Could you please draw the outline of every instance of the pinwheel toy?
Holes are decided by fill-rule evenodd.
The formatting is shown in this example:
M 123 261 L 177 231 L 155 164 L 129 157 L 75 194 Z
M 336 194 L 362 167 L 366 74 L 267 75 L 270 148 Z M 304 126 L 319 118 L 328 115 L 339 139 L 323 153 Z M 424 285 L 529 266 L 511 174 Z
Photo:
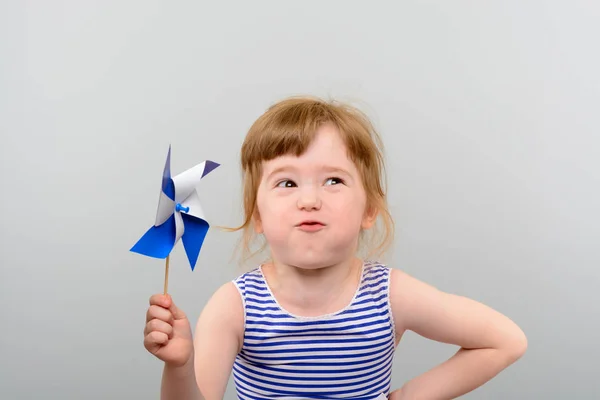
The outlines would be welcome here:
M 212 161 L 207 160 L 191 168 L 172 178 L 170 168 L 171 148 L 170 145 L 164 169 L 157 213 L 154 226 L 149 229 L 130 250 L 146 256 L 162 259 L 166 259 L 164 293 L 167 294 L 170 253 L 181 238 L 192 271 L 194 270 L 202 245 L 209 228 L 209 224 L 206 220 L 201 207 L 197 189 L 201 179 L 220 165 Z

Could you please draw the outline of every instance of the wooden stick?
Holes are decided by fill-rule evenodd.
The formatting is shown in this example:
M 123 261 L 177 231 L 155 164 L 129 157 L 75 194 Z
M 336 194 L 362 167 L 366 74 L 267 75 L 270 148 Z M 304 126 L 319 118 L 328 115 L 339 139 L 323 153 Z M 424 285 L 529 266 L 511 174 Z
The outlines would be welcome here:
M 169 264 L 169 261 L 170 255 L 168 255 L 166 259 L 165 274 L 164 291 L 164 295 L 166 295 L 167 294 L 168 284 Z

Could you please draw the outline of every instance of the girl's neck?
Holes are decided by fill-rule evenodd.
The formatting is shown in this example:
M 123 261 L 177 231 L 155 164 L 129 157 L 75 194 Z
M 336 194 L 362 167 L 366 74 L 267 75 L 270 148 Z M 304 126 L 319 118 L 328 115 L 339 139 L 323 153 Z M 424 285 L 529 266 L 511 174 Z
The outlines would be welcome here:
M 361 279 L 363 262 L 359 259 L 354 257 L 340 263 L 318 269 L 309 270 L 283 264 L 276 261 L 263 265 L 262 270 L 268 285 L 280 306 L 289 312 L 301 316 L 312 317 L 331 313 L 341 310 L 351 302 L 358 288 Z

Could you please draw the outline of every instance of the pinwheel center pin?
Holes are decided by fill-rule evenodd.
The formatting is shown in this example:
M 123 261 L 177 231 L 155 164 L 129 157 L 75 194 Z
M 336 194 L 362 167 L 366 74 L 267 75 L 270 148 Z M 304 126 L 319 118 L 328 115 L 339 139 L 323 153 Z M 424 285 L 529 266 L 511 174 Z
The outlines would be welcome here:
M 177 212 L 181 212 L 188 213 L 190 209 L 190 207 L 184 207 L 179 203 L 177 203 L 176 206 L 176 210 Z

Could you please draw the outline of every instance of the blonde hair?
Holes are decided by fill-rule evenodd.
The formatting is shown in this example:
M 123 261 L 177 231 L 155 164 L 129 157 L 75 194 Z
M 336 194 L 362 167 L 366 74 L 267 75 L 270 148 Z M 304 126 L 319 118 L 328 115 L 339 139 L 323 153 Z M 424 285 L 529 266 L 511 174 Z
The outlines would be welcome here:
M 325 123 L 331 123 L 337 128 L 347 148 L 348 156 L 355 164 L 359 172 L 367 196 L 367 208 L 375 207 L 378 215 L 376 225 L 369 230 L 370 236 L 361 231 L 361 245 L 366 238 L 369 243 L 366 258 L 385 253 L 393 240 L 394 230 L 394 223 L 388 208 L 385 187 L 385 168 L 383 156 L 383 147 L 381 139 L 367 116 L 355 107 L 335 101 L 326 101 L 316 97 L 304 97 L 287 98 L 273 105 L 255 121 L 249 130 L 241 148 L 241 166 L 243 177 L 243 200 L 244 222 L 240 227 L 225 229 L 229 231 L 243 230 L 243 235 L 241 239 L 243 252 L 241 259 L 242 263 L 262 252 L 266 246 L 266 242 L 253 254 L 251 246 L 256 237 L 253 227 L 253 218 L 257 212 L 256 205 L 257 190 L 262 176 L 262 163 L 283 155 L 291 155 L 300 156 L 305 152 L 315 137 L 318 128 Z

